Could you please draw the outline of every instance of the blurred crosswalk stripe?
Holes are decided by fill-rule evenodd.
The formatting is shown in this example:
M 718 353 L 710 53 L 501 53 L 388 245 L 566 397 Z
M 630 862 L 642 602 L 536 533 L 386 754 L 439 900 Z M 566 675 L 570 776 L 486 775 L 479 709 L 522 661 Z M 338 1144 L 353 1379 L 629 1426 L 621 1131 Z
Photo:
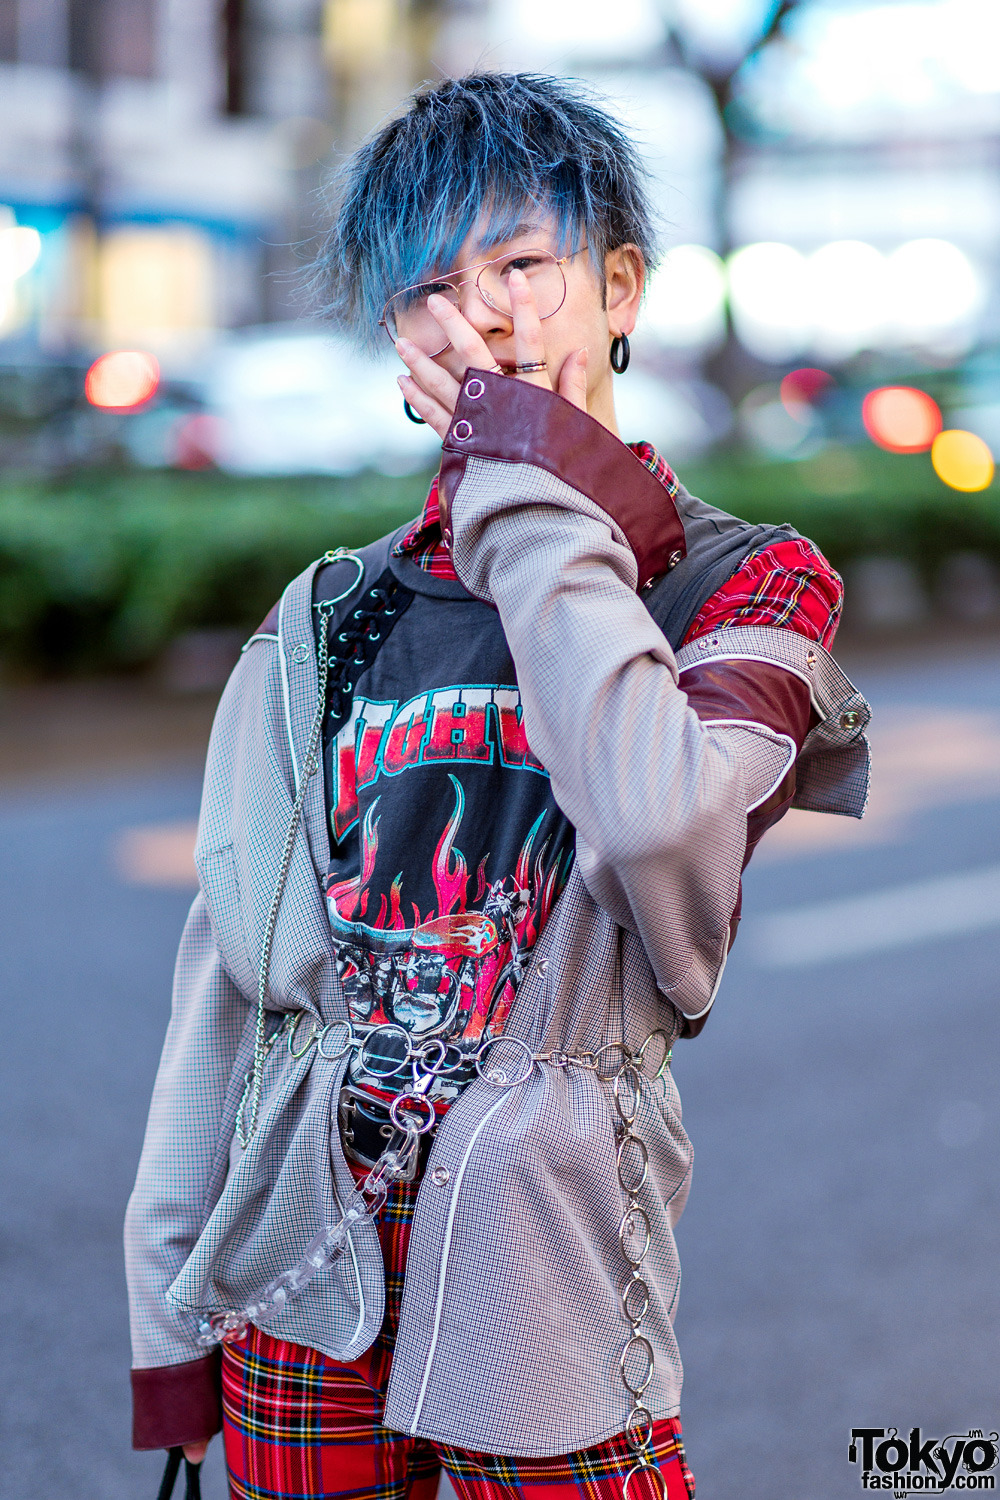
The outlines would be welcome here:
M 919 881 L 850 898 L 832 900 L 771 913 L 748 921 L 747 945 L 756 961 L 769 968 L 787 968 L 833 962 L 957 935 L 1000 927 L 1000 864 L 986 868 Z

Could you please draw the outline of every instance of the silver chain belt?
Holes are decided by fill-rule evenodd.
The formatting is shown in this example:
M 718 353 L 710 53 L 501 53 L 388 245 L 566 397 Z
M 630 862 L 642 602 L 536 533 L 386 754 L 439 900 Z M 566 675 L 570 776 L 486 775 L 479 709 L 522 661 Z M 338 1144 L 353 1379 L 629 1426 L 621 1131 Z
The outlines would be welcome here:
M 634 1129 L 645 1081 L 643 1071 L 646 1048 L 656 1033 L 651 1034 L 635 1054 L 625 1051 L 613 1083 L 613 1096 L 618 1117 L 616 1163 L 618 1180 L 627 1202 L 619 1227 L 619 1241 L 628 1270 L 620 1288 L 621 1307 L 630 1332 L 619 1358 L 619 1373 L 632 1404 L 623 1433 L 636 1461 L 623 1482 L 623 1500 L 629 1500 L 629 1483 L 644 1471 L 659 1482 L 665 1500 L 667 1487 L 651 1451 L 653 1416 L 642 1400 L 654 1374 L 654 1352 L 649 1339 L 640 1332 L 652 1294 L 641 1269 L 651 1243 L 651 1224 L 638 1196 L 648 1177 L 648 1150 Z M 668 1050 L 655 1075 L 659 1078 L 671 1055 Z
M 301 1259 L 266 1285 L 257 1298 L 242 1309 L 206 1313 L 199 1322 L 199 1343 L 206 1347 L 241 1340 L 249 1325 L 273 1318 L 320 1273 L 344 1255 L 352 1227 L 366 1217 L 374 1219 L 386 1201 L 390 1183 L 407 1178 L 421 1138 L 437 1124 L 435 1105 L 427 1092 L 435 1080 L 460 1066 L 448 1060 L 448 1053 L 460 1051 L 438 1038 L 420 1042 L 399 1026 L 388 1024 L 359 1031 L 344 1019 L 322 1026 L 315 1023 L 303 1042 L 297 1036 L 303 1013 L 297 1012 L 262 1045 L 258 1054 L 261 1064 L 284 1030 L 289 1055 L 299 1059 L 315 1046 L 317 1056 L 334 1063 L 354 1050 L 366 1069 L 383 1061 L 379 1046 L 391 1040 L 404 1051 L 403 1058 L 373 1075 L 380 1078 L 396 1077 L 409 1065 L 413 1075 L 388 1108 L 395 1133 L 361 1184 L 348 1199 L 338 1223 L 324 1226 L 310 1241 Z M 628 1195 L 623 1153 L 630 1140 L 640 1145 L 644 1171 L 635 1191 L 646 1181 L 647 1163 L 645 1148 L 631 1130 L 643 1083 L 647 1050 L 658 1040 L 664 1051 L 653 1078 L 661 1077 L 671 1058 L 666 1032 L 652 1031 L 635 1053 L 616 1041 L 594 1052 L 570 1053 L 563 1051 L 535 1052 L 518 1038 L 500 1036 L 489 1040 L 473 1054 L 459 1053 L 461 1066 L 473 1060 L 476 1074 L 492 1087 L 509 1088 L 523 1085 L 540 1062 L 556 1067 L 582 1067 L 612 1082 L 616 1108 L 623 1121 L 623 1099 L 633 1099 L 634 1109 L 618 1148 L 618 1175 Z M 646 1227 L 646 1243 L 641 1256 L 629 1260 L 633 1276 L 649 1245 L 649 1220 L 634 1204 L 634 1193 L 630 1195 L 620 1234 L 624 1252 L 626 1245 L 625 1225 L 631 1214 L 639 1213 Z M 629 1315 L 635 1305 L 624 1303 L 633 1334 L 622 1356 L 623 1380 L 630 1349 L 639 1327 Z M 249 1076 L 240 1108 L 241 1115 L 260 1074 L 257 1066 Z M 652 1378 L 652 1367 L 638 1394 Z

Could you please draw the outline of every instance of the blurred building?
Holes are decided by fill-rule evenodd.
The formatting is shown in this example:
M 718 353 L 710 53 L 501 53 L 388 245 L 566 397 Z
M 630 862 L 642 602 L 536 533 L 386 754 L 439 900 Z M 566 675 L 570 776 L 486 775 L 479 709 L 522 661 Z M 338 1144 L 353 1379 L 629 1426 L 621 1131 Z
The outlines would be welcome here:
M 295 247 L 314 233 L 320 172 L 335 140 L 348 147 L 423 75 L 446 14 L 460 24 L 467 7 L 430 0 L 2 0 L 0 7 L 0 338 L 57 350 L 139 343 L 169 357 L 192 350 L 215 329 L 274 321 L 294 312 Z
M 213 415 L 274 471 L 355 463 L 350 442 L 327 454 L 344 391 L 362 390 L 346 345 L 317 353 L 314 328 L 287 329 L 310 310 L 296 293 L 327 211 L 322 190 L 332 164 L 399 106 L 415 82 L 480 67 L 564 73 L 591 83 L 628 124 L 647 162 L 667 255 L 651 278 L 634 345 L 635 371 L 620 393 L 635 425 L 676 453 L 699 452 L 734 433 L 766 450 L 797 454 L 836 435 L 783 415 L 776 383 L 791 365 L 820 363 L 859 391 L 848 426 L 858 436 L 863 389 L 908 372 L 962 366 L 952 402 L 986 440 L 1000 442 L 995 350 L 1000 342 L 1000 198 L 996 178 L 1000 115 L 1000 5 L 974 0 L 664 0 L 616 0 L 611 23 L 603 0 L 63 0 L 0 0 L 0 457 L 19 466 L 66 464 L 113 445 L 137 463 L 225 461 L 226 444 L 171 436 L 192 409 Z M 84 368 L 95 355 L 111 349 L 154 352 L 167 379 L 145 416 L 104 422 L 102 446 L 78 420 Z M 58 443 L 43 426 L 59 413 L 51 361 L 68 366 Z M 402 463 L 415 444 L 410 432 L 398 444 L 386 462 Z
M 294 85 L 299 114 L 326 112 L 325 80 L 317 49 L 303 45 L 306 17 L 297 14 L 287 28 L 299 48 L 294 67 L 283 67 L 283 48 L 258 47 L 250 64 L 250 28 L 238 5 L 217 6 L 198 0 L 6 0 L 0 45 L 0 199 L 18 224 L 38 231 L 38 273 L 15 283 L 5 311 L 6 333 L 34 334 L 44 347 L 120 344 L 189 345 L 216 325 L 259 317 L 267 242 L 279 234 L 291 210 L 289 159 L 294 144 L 275 125 L 275 113 Z

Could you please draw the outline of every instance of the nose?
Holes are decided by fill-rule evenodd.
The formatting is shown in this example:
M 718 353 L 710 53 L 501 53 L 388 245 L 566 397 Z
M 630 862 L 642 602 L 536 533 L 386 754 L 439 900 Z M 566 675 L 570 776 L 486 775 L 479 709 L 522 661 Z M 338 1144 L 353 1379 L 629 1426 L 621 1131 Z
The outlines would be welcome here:
M 466 319 L 482 337 L 506 337 L 512 333 L 512 318 L 500 312 L 484 299 L 474 277 L 460 284 L 459 288 L 460 302 L 460 309 Z

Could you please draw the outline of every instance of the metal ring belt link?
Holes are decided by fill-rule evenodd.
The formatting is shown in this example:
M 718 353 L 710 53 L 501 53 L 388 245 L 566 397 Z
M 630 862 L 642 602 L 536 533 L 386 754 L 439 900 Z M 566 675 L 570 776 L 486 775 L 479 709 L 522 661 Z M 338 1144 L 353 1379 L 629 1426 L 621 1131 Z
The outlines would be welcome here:
M 625 1198 L 625 1209 L 619 1227 L 619 1240 L 628 1271 L 620 1288 L 621 1308 L 630 1331 L 619 1358 L 619 1372 L 631 1404 L 624 1432 L 635 1461 L 622 1483 L 623 1500 L 629 1500 L 629 1485 L 643 1472 L 659 1485 L 662 1500 L 666 1500 L 666 1483 L 651 1450 L 653 1418 L 643 1399 L 656 1371 L 653 1346 L 641 1330 L 652 1296 L 641 1269 L 652 1242 L 651 1223 L 638 1198 L 648 1179 L 648 1150 L 634 1128 L 646 1083 L 645 1070 L 647 1050 L 656 1038 L 663 1038 L 664 1055 L 653 1076 L 660 1079 L 671 1057 L 668 1041 L 663 1032 L 652 1032 L 635 1053 L 622 1046 L 622 1059 L 611 1088 L 618 1117 L 616 1163 L 618 1180 Z
M 634 1053 L 619 1042 L 608 1043 L 596 1051 L 568 1052 L 560 1049 L 537 1053 L 519 1038 L 502 1035 L 488 1039 L 469 1052 L 436 1036 L 422 1040 L 397 1023 L 385 1023 L 365 1028 L 342 1018 L 323 1025 L 312 1019 L 312 1028 L 301 1042 L 298 1036 L 300 1026 L 308 1017 L 308 1011 L 288 1012 L 283 1023 L 262 1048 L 265 1056 L 283 1030 L 286 1034 L 288 1055 L 297 1060 L 314 1048 L 324 1061 L 335 1062 L 354 1051 L 362 1068 L 371 1076 L 388 1082 L 412 1066 L 423 1076 L 439 1077 L 452 1075 L 472 1063 L 480 1079 L 495 1087 L 516 1087 L 527 1081 L 536 1063 L 545 1062 L 557 1068 L 581 1067 L 618 1086 L 616 1080 L 627 1068 L 643 1071 L 647 1052 L 654 1042 L 663 1045 L 663 1055 L 654 1074 L 654 1081 L 662 1077 L 671 1059 L 667 1034 L 659 1029 L 652 1031 Z

